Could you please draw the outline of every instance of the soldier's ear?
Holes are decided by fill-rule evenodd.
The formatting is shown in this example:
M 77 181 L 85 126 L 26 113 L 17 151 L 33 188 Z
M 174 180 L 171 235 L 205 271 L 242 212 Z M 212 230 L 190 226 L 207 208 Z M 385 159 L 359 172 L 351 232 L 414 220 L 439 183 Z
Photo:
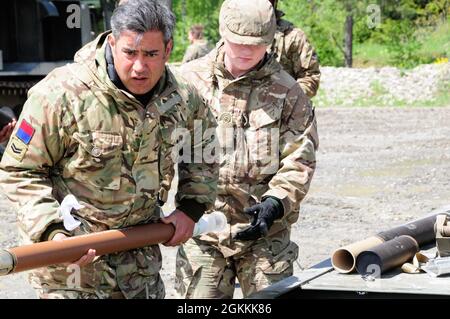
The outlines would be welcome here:
M 108 43 L 111 47 L 114 50 L 116 42 L 116 41 L 112 33 L 108 35 L 107 39 Z
M 165 62 L 167 62 L 169 60 L 171 52 L 172 52 L 173 45 L 173 41 L 171 38 L 166 45 L 165 52 Z

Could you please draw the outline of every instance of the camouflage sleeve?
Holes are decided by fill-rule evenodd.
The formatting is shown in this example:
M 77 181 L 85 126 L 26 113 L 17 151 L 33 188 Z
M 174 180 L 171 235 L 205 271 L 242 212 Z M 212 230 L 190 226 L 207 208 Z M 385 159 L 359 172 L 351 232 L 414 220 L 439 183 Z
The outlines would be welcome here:
M 292 61 L 296 61 L 294 64 L 294 77 L 300 85 L 303 90 L 310 98 L 315 96 L 319 87 L 321 73 L 319 67 L 319 62 L 317 54 L 304 33 L 296 29 L 295 29 L 286 37 L 286 45 L 288 58 Z
M 204 211 L 213 209 L 216 197 L 218 173 L 218 163 L 214 153 L 215 133 L 215 129 L 217 125 L 214 117 L 202 98 L 198 94 L 196 90 L 192 88 L 189 98 L 190 108 L 195 111 L 191 113 L 192 117 L 188 121 L 187 127 L 190 135 L 189 143 L 192 156 L 182 157 L 190 160 L 182 160 L 178 165 L 178 191 L 176 197 L 176 207 L 184 206 L 193 208 L 198 211 L 188 213 L 196 222 L 203 215 Z M 186 205 L 190 200 L 191 204 L 194 200 L 198 205 Z
M 59 204 L 52 194 L 52 183 L 49 177 L 51 167 L 60 160 L 64 152 L 64 146 L 61 129 L 61 112 L 57 112 L 49 105 L 57 105 L 63 102 L 58 98 L 51 102 L 51 95 L 44 95 L 36 89 L 29 97 L 24 106 L 23 110 L 3 156 L 0 166 L 0 184 L 3 191 L 17 208 L 19 227 L 23 234 L 31 241 L 35 242 L 39 241 L 49 225 L 63 221 L 58 213 Z
M 284 218 L 289 218 L 289 214 L 299 208 L 299 205 L 307 193 L 312 179 L 316 164 L 316 159 L 315 154 L 319 143 L 316 120 L 309 98 L 301 91 L 297 85 L 290 90 L 287 96 L 285 103 L 280 131 L 280 165 L 278 170 L 269 183 L 270 188 L 262 197 L 263 199 L 269 196 L 277 197 L 282 203 L 284 208 Z
M 197 53 L 194 46 L 193 45 L 189 45 L 186 50 L 185 54 L 184 54 L 182 62 L 183 64 L 191 61 L 197 58 Z

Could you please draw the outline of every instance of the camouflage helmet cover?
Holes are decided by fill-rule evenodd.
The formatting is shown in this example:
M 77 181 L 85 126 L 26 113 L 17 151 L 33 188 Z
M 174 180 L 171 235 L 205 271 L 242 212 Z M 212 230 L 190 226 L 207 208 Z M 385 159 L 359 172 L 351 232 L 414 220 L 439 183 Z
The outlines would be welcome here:
M 225 39 L 236 44 L 257 45 L 269 45 L 272 43 L 276 29 L 276 20 L 274 8 L 268 0 L 254 0 L 250 1 L 236 0 L 225 0 L 221 7 L 219 21 L 219 27 L 221 36 Z

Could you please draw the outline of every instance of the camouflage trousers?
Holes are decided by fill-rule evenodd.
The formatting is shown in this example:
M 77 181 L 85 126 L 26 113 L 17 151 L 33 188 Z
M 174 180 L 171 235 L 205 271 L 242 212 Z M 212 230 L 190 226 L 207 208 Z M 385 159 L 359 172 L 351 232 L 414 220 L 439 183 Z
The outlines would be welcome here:
M 46 299 L 159 299 L 165 298 L 165 290 L 163 281 L 159 273 L 162 263 L 160 248 L 157 245 L 103 256 L 92 263 L 80 268 L 76 265 L 57 265 L 30 271 L 29 278 L 31 284 L 38 294 L 39 298 Z
M 257 241 L 247 249 L 227 258 L 223 255 L 218 247 L 210 243 L 196 239 L 191 239 L 178 249 L 176 260 L 176 291 L 179 298 L 205 298 L 224 299 L 233 298 L 236 277 L 240 284 L 244 297 L 269 286 L 293 274 L 293 264 L 298 258 L 298 246 L 288 239 L 281 243 L 278 236 L 273 238 L 264 238 Z

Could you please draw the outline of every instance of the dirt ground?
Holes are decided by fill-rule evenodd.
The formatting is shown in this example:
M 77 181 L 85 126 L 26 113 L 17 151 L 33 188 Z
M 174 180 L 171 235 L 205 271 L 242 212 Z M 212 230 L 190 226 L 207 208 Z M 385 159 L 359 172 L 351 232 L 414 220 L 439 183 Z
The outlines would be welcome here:
M 428 213 L 434 209 L 450 204 L 450 107 L 444 108 L 330 108 L 317 110 L 320 139 L 320 149 L 317 156 L 318 164 L 310 191 L 301 208 L 301 217 L 293 227 L 292 238 L 300 247 L 300 256 L 295 268 L 296 273 L 329 257 L 334 249 Z M 0 247 L 9 247 L 17 245 L 17 229 L 15 223 L 15 215 L 7 200 L 1 195 L 0 204 Z M 0 298 L 35 298 L 35 294 L 26 282 L 24 273 L 0 278 Z M 173 285 L 176 249 L 162 247 L 164 261 L 162 273 L 166 286 L 166 298 L 174 298 Z M 242 296 L 238 291 L 235 297 Z

